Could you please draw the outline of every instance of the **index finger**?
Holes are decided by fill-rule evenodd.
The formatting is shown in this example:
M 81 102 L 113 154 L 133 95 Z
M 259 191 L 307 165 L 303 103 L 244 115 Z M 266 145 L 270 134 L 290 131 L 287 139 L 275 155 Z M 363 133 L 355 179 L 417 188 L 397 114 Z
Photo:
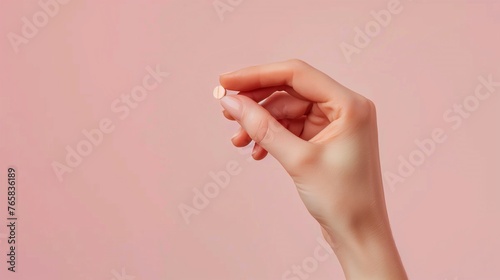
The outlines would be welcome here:
M 249 91 L 263 88 L 279 86 L 289 86 L 292 88 L 305 99 L 315 102 L 322 103 L 334 100 L 340 101 L 352 94 L 349 90 L 324 73 L 318 70 L 301 60 L 294 59 L 285 61 L 244 68 L 233 72 L 224 74 L 220 76 L 220 84 L 227 89 L 238 91 Z

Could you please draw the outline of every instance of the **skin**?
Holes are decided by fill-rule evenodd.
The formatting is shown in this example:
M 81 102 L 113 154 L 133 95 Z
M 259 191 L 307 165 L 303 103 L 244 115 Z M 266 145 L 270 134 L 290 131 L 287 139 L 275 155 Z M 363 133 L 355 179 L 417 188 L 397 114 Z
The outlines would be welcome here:
M 376 112 L 373 102 L 343 86 L 325 74 L 302 61 L 294 60 L 249 67 L 221 75 L 220 84 L 228 90 L 239 91 L 237 95 L 223 97 L 220 101 L 226 118 L 237 121 L 241 127 L 231 140 L 236 147 L 241 147 L 254 143 L 253 158 L 257 160 L 263 159 L 268 153 L 278 160 L 291 177 L 306 208 L 321 226 L 323 235 L 337 256 L 347 279 L 408 279 L 392 235 L 385 202 L 379 157 Z

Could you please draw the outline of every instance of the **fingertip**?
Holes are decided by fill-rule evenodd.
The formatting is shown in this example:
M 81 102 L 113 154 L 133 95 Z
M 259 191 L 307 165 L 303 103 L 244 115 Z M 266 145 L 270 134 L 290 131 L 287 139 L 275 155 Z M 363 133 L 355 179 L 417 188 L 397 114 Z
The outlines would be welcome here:
M 219 74 L 219 77 L 223 76 L 228 75 L 234 72 L 235 71 L 230 71 L 226 72 Z
M 219 81 L 220 85 L 221 85 L 227 89 L 228 89 L 229 84 L 230 85 L 228 81 L 229 81 L 231 77 L 234 72 L 226 72 L 219 75 Z
M 225 117 L 229 120 L 235 121 L 233 120 L 236 120 L 232 117 L 233 116 L 228 113 L 230 112 L 226 112 L 228 111 L 224 109 L 222 112 L 224 116 Z
M 260 153 L 255 155 L 254 157 L 253 155 L 254 160 L 259 161 L 263 160 L 267 155 L 268 153 L 267 151 L 263 150 L 264 151 Z
M 241 119 L 243 111 L 243 107 L 244 105 L 240 99 L 235 96 L 229 96 L 227 95 L 220 99 L 220 103 L 221 105 L 227 112 L 233 118 L 238 121 Z
M 232 144 L 236 147 L 244 147 L 248 145 L 252 140 L 248 135 L 246 131 L 240 127 L 240 129 L 232 136 L 231 140 Z
M 243 79 L 244 78 L 243 73 L 240 69 L 235 71 L 224 73 L 219 75 L 219 81 L 220 85 L 221 85 L 228 90 L 235 91 L 240 91 L 240 87 L 243 85 L 241 83 Z
M 252 156 L 254 159 L 258 161 L 264 159 L 268 152 L 261 146 L 257 144 L 255 144 L 252 152 Z
M 223 74 L 219 75 L 219 84 L 223 86 L 224 88 L 225 86 L 225 75 L 227 74 Z

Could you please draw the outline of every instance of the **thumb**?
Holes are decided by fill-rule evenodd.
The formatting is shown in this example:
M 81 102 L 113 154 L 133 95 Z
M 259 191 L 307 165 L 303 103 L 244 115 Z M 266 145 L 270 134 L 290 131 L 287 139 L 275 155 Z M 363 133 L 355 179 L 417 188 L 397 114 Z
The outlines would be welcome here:
M 296 136 L 284 127 L 265 109 L 253 100 L 243 95 L 238 95 L 234 96 L 225 96 L 220 101 L 222 106 L 241 126 L 255 142 L 265 149 L 274 157 L 286 168 L 296 162 L 302 156 L 307 153 L 310 143 Z

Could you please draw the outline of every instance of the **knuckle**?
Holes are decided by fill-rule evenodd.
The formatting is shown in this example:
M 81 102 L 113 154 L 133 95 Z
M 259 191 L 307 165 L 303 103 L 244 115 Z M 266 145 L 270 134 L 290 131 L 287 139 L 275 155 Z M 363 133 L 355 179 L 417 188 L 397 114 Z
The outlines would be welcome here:
M 357 124 L 361 124 L 368 123 L 375 119 L 376 113 L 376 108 L 374 102 L 369 99 L 364 97 L 360 97 L 349 101 L 346 110 L 346 116 L 349 121 Z
M 287 71 L 289 71 L 288 75 L 289 77 L 287 81 L 289 85 L 293 84 L 293 80 L 297 74 L 298 75 L 299 75 L 304 72 L 311 67 L 311 66 L 302 60 L 295 58 L 287 61 Z
M 287 164 L 287 170 L 292 177 L 300 176 L 300 175 L 305 173 L 307 174 L 316 169 L 322 153 L 321 146 L 311 145 L 307 149 L 298 151 L 291 151 L 290 159 Z
M 269 121 L 265 118 L 258 118 L 257 123 L 256 130 L 250 135 L 253 140 L 258 144 L 264 144 L 269 141 L 270 141 L 274 138 L 271 130 L 270 129 Z
M 309 66 L 305 61 L 295 58 L 288 60 L 288 63 L 291 64 L 294 69 L 301 69 L 305 68 Z

